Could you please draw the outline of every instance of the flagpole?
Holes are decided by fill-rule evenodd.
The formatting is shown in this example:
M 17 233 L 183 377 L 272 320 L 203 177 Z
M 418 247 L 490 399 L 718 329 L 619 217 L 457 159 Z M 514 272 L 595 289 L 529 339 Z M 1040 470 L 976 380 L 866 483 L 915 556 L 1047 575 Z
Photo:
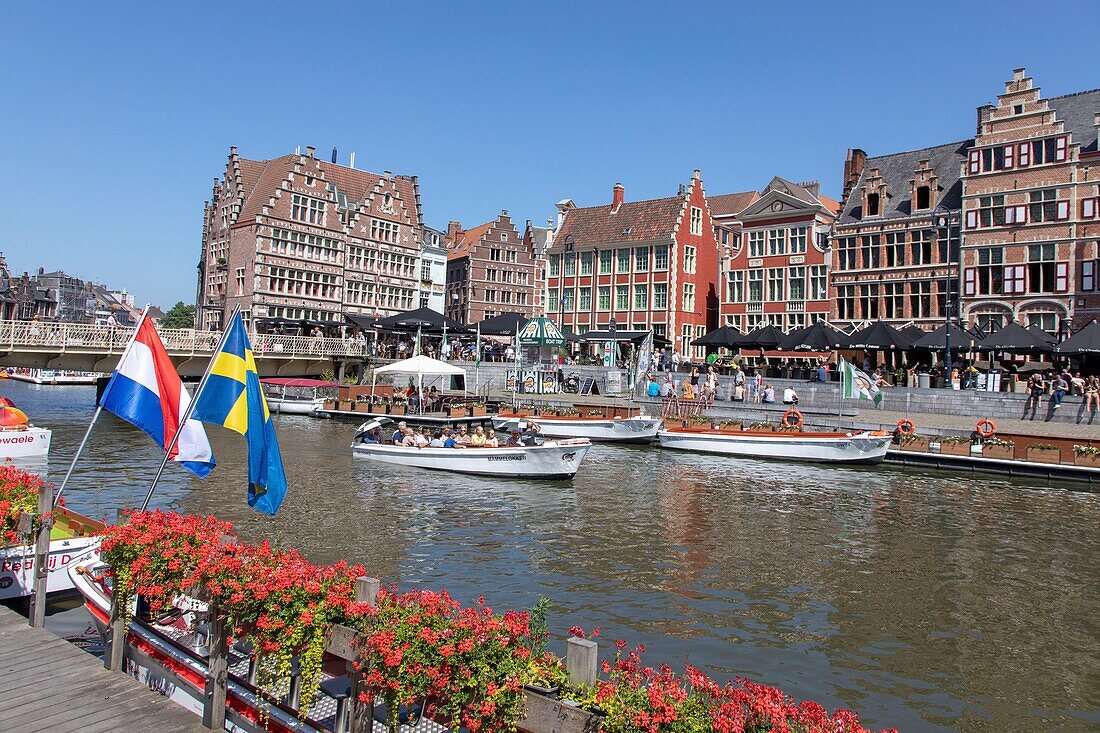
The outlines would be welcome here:
M 519 336 L 521 327 L 521 323 L 517 321 L 516 330 L 514 351 L 515 355 L 515 364 L 517 376 L 513 398 L 513 413 L 517 412 L 516 407 L 518 404 L 518 391 L 520 383 L 520 371 L 521 357 L 519 345 Z
M 176 446 L 185 426 L 191 415 L 199 397 L 211 374 L 218 355 L 224 347 L 233 321 L 240 313 L 241 308 L 239 304 L 235 309 L 224 330 L 212 354 L 211 358 L 195 392 L 181 418 L 171 441 L 165 448 L 165 453 L 161 463 L 155 475 L 142 505 L 139 511 L 146 511 L 154 491 L 173 450 Z
M 845 379 L 847 375 L 846 362 L 842 356 L 839 357 L 840 373 L 840 379 L 838 393 L 838 423 L 837 428 L 838 432 L 841 432 L 842 401 L 843 397 Z
M 103 410 L 102 403 L 109 393 L 113 383 L 110 379 L 97 403 L 96 409 L 59 488 L 54 497 L 53 504 L 56 506 L 71 477 L 77 463 L 88 441 L 94 427 Z M 122 353 L 118 362 L 121 364 L 128 354 L 136 338 L 137 333 L 147 316 L 149 305 L 143 310 L 135 329 Z
M 477 325 L 475 348 L 475 398 L 479 395 L 480 382 L 479 377 L 479 371 L 481 359 L 481 333 L 480 320 Z

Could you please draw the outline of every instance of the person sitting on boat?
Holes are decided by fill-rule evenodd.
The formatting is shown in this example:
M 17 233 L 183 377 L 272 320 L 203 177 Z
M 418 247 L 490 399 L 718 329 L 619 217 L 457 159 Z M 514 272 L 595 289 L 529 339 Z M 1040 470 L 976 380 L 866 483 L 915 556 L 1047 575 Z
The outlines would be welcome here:
M 401 445 L 405 437 L 407 426 L 406 421 L 402 421 L 397 424 L 397 427 L 393 433 L 391 438 L 391 442 L 396 445 Z
M 499 447 L 499 442 L 493 429 L 489 429 L 484 445 L 484 447 L 490 448 L 494 448 Z
M 465 446 L 458 443 L 454 431 L 450 428 L 445 428 L 443 432 L 443 447 L 448 448 L 459 448 L 457 449 L 465 448 Z
M 375 444 L 380 443 L 379 437 L 382 437 L 378 434 L 381 428 L 375 428 L 364 433 L 361 438 L 361 442 L 364 444 Z
M 504 447 L 523 447 L 522 436 L 522 432 L 518 429 L 513 429 L 510 433 L 509 438 Z
M 468 428 L 465 426 L 461 426 L 454 437 L 456 444 L 460 447 L 468 447 L 471 443 L 471 438 L 468 432 Z
M 477 447 L 484 447 L 486 443 L 486 436 L 484 430 L 481 426 L 475 428 L 474 434 L 470 437 L 470 445 Z M 464 432 L 465 428 L 463 428 Z
M 430 428 L 424 427 L 421 432 L 415 435 L 415 443 L 417 447 L 427 447 L 431 442 L 431 435 Z
M 799 400 L 797 393 L 792 387 L 788 386 L 783 390 L 783 403 L 789 405 L 797 405 Z
M 451 447 L 445 445 L 444 435 L 444 431 L 437 431 L 430 442 L 427 447 L 436 448 Z
M 762 402 L 765 403 L 775 403 L 775 391 L 772 385 L 769 384 L 764 386 Z
M 417 437 L 411 428 L 406 427 L 404 430 L 404 436 L 401 445 L 407 447 L 417 447 Z

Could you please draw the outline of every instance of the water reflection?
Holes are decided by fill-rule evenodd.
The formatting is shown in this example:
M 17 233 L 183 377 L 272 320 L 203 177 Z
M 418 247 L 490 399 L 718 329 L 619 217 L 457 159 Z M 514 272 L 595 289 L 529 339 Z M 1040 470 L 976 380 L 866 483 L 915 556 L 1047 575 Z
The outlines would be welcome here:
M 344 557 L 403 587 L 445 587 L 464 600 L 482 593 L 497 607 L 530 607 L 540 594 L 553 598 L 557 633 L 575 623 L 650 646 L 652 659 L 689 662 L 723 675 L 747 675 L 785 688 L 797 697 L 856 708 L 868 722 L 911 730 L 1091 730 L 1100 724 L 1096 655 L 1098 628 L 1096 549 L 1100 535 L 1100 498 L 1093 494 L 1038 487 L 1001 479 L 959 479 L 892 469 L 830 469 L 698 456 L 648 449 L 597 446 L 572 483 L 494 481 L 378 466 L 349 456 L 350 424 L 284 416 L 277 422 L 291 488 L 281 513 L 273 519 L 249 510 L 244 501 L 243 440 L 218 429 L 209 431 L 220 468 L 204 483 L 171 466 L 154 503 L 231 519 L 245 539 L 273 538 L 323 563 Z M 159 458 L 156 451 L 138 431 L 106 416 L 68 494 L 74 507 L 108 518 L 118 506 L 139 500 Z M 50 474 L 57 478 L 81 435 L 93 404 L 92 390 L 3 385 L 0 390 L 55 433 Z

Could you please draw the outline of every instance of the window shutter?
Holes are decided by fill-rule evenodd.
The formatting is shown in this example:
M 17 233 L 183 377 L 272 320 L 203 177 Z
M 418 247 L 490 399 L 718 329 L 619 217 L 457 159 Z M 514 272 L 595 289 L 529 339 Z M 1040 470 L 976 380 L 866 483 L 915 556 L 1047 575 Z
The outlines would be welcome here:
M 976 285 L 976 267 L 967 267 L 964 272 L 964 294 L 967 296 L 971 296 L 975 295 Z
M 1067 136 L 1061 136 L 1056 139 L 1055 148 L 1055 162 L 1061 162 L 1067 160 L 1068 140 Z
M 1095 290 L 1095 274 L 1096 260 L 1086 260 L 1081 262 L 1081 289 L 1085 291 L 1091 291 Z
M 1005 147 L 1003 151 L 1004 159 L 1004 169 L 1011 169 L 1014 165 L 1014 161 L 1013 163 L 1014 155 L 1015 145 L 1010 145 Z
M 972 229 L 977 228 L 978 218 L 978 212 L 975 210 L 971 210 L 966 212 L 966 225 L 968 229 Z
M 1030 143 L 1026 142 L 1024 143 L 1020 143 L 1018 147 L 1018 166 L 1028 166 L 1030 162 Z
M 980 172 L 981 160 L 981 151 L 973 149 L 969 151 L 969 173 L 975 174 Z
M 1008 295 L 1015 293 L 1014 270 L 1014 266 L 1010 265 L 1004 265 L 1002 272 L 1002 286 L 1003 294 Z
M 1013 206 L 1007 206 L 1005 209 L 1005 223 L 1008 225 L 1012 225 L 1016 224 L 1016 215 L 1017 207 Z
M 1056 219 L 1063 220 L 1069 218 L 1069 201 L 1058 201 L 1056 209 Z
M 1016 212 L 1015 216 L 1017 224 L 1025 224 L 1028 219 L 1028 207 L 1025 205 L 1015 205 Z
M 1097 199 L 1095 198 L 1082 199 L 1081 210 L 1081 218 L 1091 219 L 1096 217 Z
M 1068 276 L 1069 262 L 1056 262 L 1055 287 L 1056 292 L 1064 293 L 1068 291 L 1069 284 L 1068 281 Z

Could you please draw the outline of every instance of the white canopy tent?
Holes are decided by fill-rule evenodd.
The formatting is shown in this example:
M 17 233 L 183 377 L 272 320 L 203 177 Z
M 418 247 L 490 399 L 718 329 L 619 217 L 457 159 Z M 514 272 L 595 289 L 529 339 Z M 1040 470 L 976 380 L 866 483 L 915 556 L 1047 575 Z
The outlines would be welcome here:
M 431 358 L 422 354 L 419 354 L 411 358 L 390 364 L 374 369 L 372 377 L 372 397 L 374 393 L 377 374 L 382 373 L 416 375 L 418 382 L 418 392 L 423 393 L 423 376 L 454 376 L 461 375 L 465 377 L 466 370 L 443 361 Z M 423 412 L 423 401 L 420 399 L 420 411 Z M 463 391 L 465 394 L 465 378 L 463 382 Z

